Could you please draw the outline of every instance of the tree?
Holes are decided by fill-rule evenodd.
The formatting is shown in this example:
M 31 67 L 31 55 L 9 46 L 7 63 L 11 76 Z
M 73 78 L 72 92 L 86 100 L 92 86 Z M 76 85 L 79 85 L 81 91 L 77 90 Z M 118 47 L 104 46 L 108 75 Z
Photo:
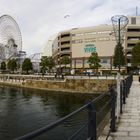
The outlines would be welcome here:
M 42 56 L 40 64 L 41 68 L 41 72 L 43 76 L 46 72 L 47 70 L 47 56 Z
M 66 68 L 66 66 L 71 63 L 71 59 L 67 56 L 65 56 L 61 58 L 60 63 L 64 65 L 65 65 L 65 70 Z
M 95 69 L 96 69 L 96 72 L 98 72 L 98 68 L 101 67 L 100 63 L 100 59 L 97 52 L 92 52 L 91 55 L 88 60 L 89 66 L 90 68 Z
M 41 68 L 41 71 L 43 75 L 47 72 L 46 71 L 47 69 L 50 73 L 50 70 L 55 66 L 54 59 L 53 61 L 52 57 L 48 56 L 42 56 L 40 64 Z
M 3 60 L 3 62 L 1 62 L 1 70 L 4 71 L 6 70 L 6 64 Z
M 9 59 L 7 64 L 7 68 L 14 73 L 14 71 L 17 67 L 17 60 L 15 59 Z
M 28 74 L 29 70 L 32 70 L 33 68 L 33 66 L 31 60 L 29 58 L 25 58 L 25 59 L 22 65 L 22 70 L 27 72 L 25 73 Z
M 135 67 L 139 67 L 140 65 L 140 42 L 139 42 L 133 47 L 132 52 L 132 66 Z
M 121 66 L 124 66 L 125 64 L 125 58 L 123 48 L 121 44 L 119 43 L 118 43 L 115 48 L 114 53 L 113 60 L 113 64 L 115 67 L 116 68 L 120 69 L 119 70 L 120 73 Z

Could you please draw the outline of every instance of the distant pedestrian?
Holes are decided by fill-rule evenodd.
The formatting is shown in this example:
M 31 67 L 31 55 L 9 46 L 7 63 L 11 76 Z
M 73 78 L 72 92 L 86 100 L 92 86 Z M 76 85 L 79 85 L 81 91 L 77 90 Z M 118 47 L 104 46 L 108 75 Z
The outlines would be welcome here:
M 139 72 L 139 78 L 138 76 L 139 79 L 138 79 L 140 83 L 140 71 Z

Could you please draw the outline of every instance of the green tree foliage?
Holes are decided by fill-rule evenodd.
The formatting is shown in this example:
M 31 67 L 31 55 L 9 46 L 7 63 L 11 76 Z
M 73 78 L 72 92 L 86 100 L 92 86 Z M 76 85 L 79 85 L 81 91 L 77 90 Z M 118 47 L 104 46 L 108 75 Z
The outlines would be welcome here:
M 43 76 L 46 72 L 48 68 L 47 67 L 47 56 L 42 56 L 40 64 L 41 68 L 41 72 Z
M 65 69 L 67 65 L 71 63 L 71 59 L 67 56 L 65 56 L 61 58 L 60 63 L 65 65 Z
M 40 64 L 41 68 L 41 71 L 43 75 L 47 72 L 46 71 L 47 69 L 50 73 L 50 69 L 51 71 L 54 66 L 55 66 L 54 59 L 53 61 L 52 57 L 48 56 L 42 56 Z
M 15 59 L 9 59 L 7 64 L 7 68 L 14 73 L 14 72 L 17 68 L 17 60 Z
M 132 52 L 132 66 L 136 67 L 140 66 L 140 42 L 139 42 L 133 47 Z
M 115 67 L 116 68 L 120 69 L 119 70 L 120 73 L 121 66 L 124 66 L 125 64 L 125 58 L 123 48 L 121 44 L 119 43 L 118 43 L 115 48 L 114 53 L 113 60 L 113 64 Z
M 96 72 L 98 72 L 98 68 L 101 67 L 100 63 L 100 59 L 97 52 L 92 52 L 91 55 L 88 60 L 89 66 L 90 68 L 95 69 L 96 69 Z
M 27 75 L 29 71 L 33 69 L 33 66 L 31 60 L 29 58 L 25 58 L 24 62 L 22 64 L 22 70 L 27 72 L 26 73 Z
M 3 60 L 3 62 L 1 62 L 1 70 L 4 71 L 6 70 L 6 64 Z

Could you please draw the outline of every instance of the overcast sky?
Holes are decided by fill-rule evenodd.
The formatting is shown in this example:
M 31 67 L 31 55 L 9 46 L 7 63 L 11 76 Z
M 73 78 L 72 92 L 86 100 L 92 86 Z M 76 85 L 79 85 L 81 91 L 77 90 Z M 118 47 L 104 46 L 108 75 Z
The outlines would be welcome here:
M 79 27 L 93 26 L 101 24 L 111 24 L 110 18 L 114 15 L 122 14 L 127 16 L 128 15 L 132 16 L 136 14 L 136 6 L 138 6 L 140 6 L 140 0 L 0 0 L 0 16 L 7 14 L 11 16 L 15 19 L 19 26 L 22 34 L 23 44 L 23 50 L 30 54 L 41 52 L 44 45 L 46 44 L 49 37 L 63 30 L 68 29 Z M 138 14 L 139 16 L 140 14 L 140 7 L 139 7 Z M 65 15 L 70 15 L 68 16 Z

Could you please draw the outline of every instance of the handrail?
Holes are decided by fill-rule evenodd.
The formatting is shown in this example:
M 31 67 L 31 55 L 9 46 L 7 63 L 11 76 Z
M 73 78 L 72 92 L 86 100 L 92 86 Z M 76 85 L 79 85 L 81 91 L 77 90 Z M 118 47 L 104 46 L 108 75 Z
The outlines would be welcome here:
M 62 124 L 60 123 L 64 121 L 69 118 L 70 118 L 77 113 L 81 111 L 87 107 L 89 107 L 87 106 L 91 103 L 89 103 L 87 104 L 73 112 L 62 118 L 61 118 L 58 120 L 44 127 L 29 133 L 14 140 L 29 140 L 34 138 L 42 134 L 43 133 L 52 129 L 60 124 Z
M 81 132 L 88 124 L 87 122 L 86 124 L 79 129 L 69 138 L 67 139 L 70 140 L 71 140 Z
M 103 94 L 94 99 L 90 102 L 89 102 L 80 108 L 76 110 L 62 118 L 61 118 L 58 120 L 50 124 L 39 129 L 24 135 L 25 136 L 22 136 L 18 138 L 14 139 L 15 140 L 30 140 L 44 133 L 45 132 L 50 130 L 57 126 L 66 120 L 70 118 L 76 114 L 89 107 L 90 107 L 91 103 L 96 102 L 100 99 L 106 95 L 107 94 Z

